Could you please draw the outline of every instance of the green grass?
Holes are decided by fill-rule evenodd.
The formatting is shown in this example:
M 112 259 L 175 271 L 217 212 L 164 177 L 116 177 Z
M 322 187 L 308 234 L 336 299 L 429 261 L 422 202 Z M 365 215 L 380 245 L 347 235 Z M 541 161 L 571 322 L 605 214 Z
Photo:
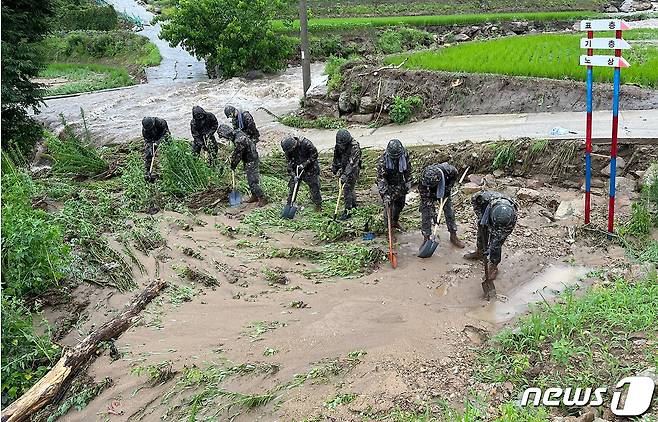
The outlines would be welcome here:
M 396 65 L 407 59 L 404 67 L 408 69 L 436 70 L 475 73 L 486 73 L 522 76 L 542 77 L 560 79 L 585 80 L 586 74 L 583 67 L 579 65 L 579 56 L 583 53 L 578 44 L 582 34 L 543 34 L 512 37 L 460 44 L 438 50 L 425 51 L 388 57 L 384 62 Z M 651 45 L 634 44 L 633 49 L 623 54 L 632 66 L 621 71 L 622 83 L 635 83 L 643 86 L 658 87 L 658 47 Z M 632 30 L 624 33 L 626 39 L 630 40 L 651 38 L 658 39 L 658 30 Z M 613 77 L 613 69 L 596 68 L 594 76 L 596 82 L 611 82 Z
M 44 70 L 39 73 L 39 78 L 54 79 L 58 79 L 57 84 L 50 86 L 45 89 L 45 95 L 50 96 L 71 94 L 134 85 L 135 81 L 133 79 L 125 69 L 96 64 L 52 63 L 50 63 Z
M 297 128 L 306 128 L 329 129 L 337 129 L 344 128 L 348 125 L 345 120 L 328 116 L 321 116 L 315 119 L 308 119 L 292 114 L 286 115 L 279 118 L 280 123 L 286 126 Z
M 491 23 L 517 20 L 538 21 L 548 21 L 575 20 L 599 16 L 599 13 L 583 11 L 564 11 L 560 12 L 520 12 L 447 15 L 403 16 L 348 17 L 344 18 L 315 18 L 309 20 L 309 31 L 314 32 L 348 30 L 370 28 L 379 28 L 397 26 L 438 26 L 461 25 L 470 25 L 490 22 Z M 276 30 L 290 32 L 298 32 L 300 28 L 298 19 L 290 23 L 279 20 L 273 23 Z

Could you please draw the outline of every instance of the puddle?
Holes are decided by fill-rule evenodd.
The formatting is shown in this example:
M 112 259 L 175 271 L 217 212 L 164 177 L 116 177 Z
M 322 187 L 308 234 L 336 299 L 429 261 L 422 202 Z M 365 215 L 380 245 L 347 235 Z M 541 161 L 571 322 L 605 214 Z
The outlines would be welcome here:
M 556 266 L 550 266 L 533 279 L 519 286 L 510 293 L 505 301 L 497 299 L 482 307 L 467 314 L 467 316 L 492 323 L 501 323 L 527 311 L 529 304 L 538 302 L 544 299 L 549 300 L 555 297 L 569 286 L 578 284 L 580 278 L 586 275 L 588 271 L 586 267 Z

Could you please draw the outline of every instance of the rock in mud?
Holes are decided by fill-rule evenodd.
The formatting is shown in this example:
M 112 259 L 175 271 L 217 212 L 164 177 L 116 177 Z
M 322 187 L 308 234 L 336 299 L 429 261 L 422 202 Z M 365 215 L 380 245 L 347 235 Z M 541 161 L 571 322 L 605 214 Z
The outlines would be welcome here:
M 584 214 L 584 201 L 579 198 L 569 201 L 565 201 L 561 202 L 555 212 L 554 217 L 557 220 L 563 220 L 583 216 Z
M 615 185 L 616 187 L 616 193 L 619 195 L 624 195 L 631 196 L 636 191 L 637 185 L 636 181 L 632 179 L 625 177 L 616 177 Z
M 338 107 L 341 114 L 347 114 L 352 112 L 358 109 L 357 101 L 351 93 L 347 91 L 340 92 L 338 103 Z
M 654 163 L 647 169 L 642 178 L 642 185 L 643 187 L 647 187 L 653 185 L 658 179 L 658 163 Z
M 377 105 L 375 101 L 373 101 L 372 97 L 368 96 L 365 96 L 361 98 L 359 108 L 359 113 L 364 114 L 370 114 L 374 113 L 377 107 Z
M 481 185 L 472 182 L 468 182 L 462 186 L 462 191 L 467 195 L 471 195 L 481 190 Z
M 472 38 L 470 36 L 464 33 L 460 33 L 460 34 L 455 35 L 454 40 L 457 42 L 463 42 L 468 41 Z
M 373 117 L 374 117 L 372 113 L 368 114 L 353 114 L 346 119 L 350 122 L 361 124 L 366 124 L 370 123 L 373 119 Z
M 518 35 L 527 32 L 529 26 L 528 22 L 524 21 L 513 21 L 508 24 L 508 29 Z
M 528 188 L 522 188 L 518 190 L 517 194 L 517 198 L 523 201 L 530 201 L 534 202 L 538 201 L 541 197 L 541 193 L 536 190 Z
M 625 0 L 619 8 L 619 10 L 626 13 L 631 12 L 644 11 L 652 9 L 652 3 L 648 2 L 633 0 Z
M 617 157 L 616 164 L 617 173 L 621 169 L 625 168 L 625 160 L 621 157 Z M 607 166 L 602 169 L 601 173 L 605 176 L 610 176 L 610 164 L 607 165 Z

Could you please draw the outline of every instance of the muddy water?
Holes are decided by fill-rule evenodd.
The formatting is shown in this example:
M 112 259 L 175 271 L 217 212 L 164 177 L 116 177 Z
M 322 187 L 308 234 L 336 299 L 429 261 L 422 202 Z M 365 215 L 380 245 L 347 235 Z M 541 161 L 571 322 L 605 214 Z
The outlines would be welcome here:
M 297 109 L 302 93 L 302 77 L 300 68 L 294 67 L 288 69 L 280 74 L 250 81 L 239 78 L 235 78 L 224 81 L 210 80 L 203 82 L 183 82 L 169 85 L 157 84 L 144 84 L 120 90 L 92 93 L 71 98 L 50 99 L 37 118 L 57 134 L 62 128 L 60 113 L 70 123 L 80 123 L 80 108 L 84 109 L 88 126 L 95 144 L 102 145 L 125 142 L 141 137 L 141 120 L 145 115 L 158 116 L 167 120 L 173 136 L 190 138 L 189 125 L 192 107 L 198 105 L 216 114 L 220 123 L 228 123 L 223 114 L 224 106 L 229 103 L 251 111 L 259 125 L 266 130 L 272 124 L 273 118 L 257 107 L 264 107 L 277 114 L 283 114 Z M 323 64 L 313 64 L 311 68 L 312 76 L 312 87 L 326 83 L 326 75 L 322 74 L 324 68 Z
M 146 68 L 146 74 L 148 83 L 168 84 L 174 82 L 197 80 L 207 80 L 208 78 L 205 67 L 205 63 L 197 59 L 179 46 L 171 47 L 169 43 L 159 38 L 161 27 L 160 23 L 151 24 L 154 15 L 146 10 L 143 6 L 132 0 L 107 0 L 118 12 L 122 12 L 130 16 L 139 18 L 142 22 L 144 27 L 140 34 L 150 39 L 158 48 L 162 57 L 162 62 L 157 66 Z
M 500 296 L 485 306 L 468 313 L 468 316 L 484 321 L 494 323 L 502 323 L 526 312 L 530 304 L 552 299 L 568 287 L 578 285 L 581 278 L 587 274 L 588 269 L 584 267 L 574 267 L 558 265 L 551 265 L 538 275 L 514 289 L 507 296 Z

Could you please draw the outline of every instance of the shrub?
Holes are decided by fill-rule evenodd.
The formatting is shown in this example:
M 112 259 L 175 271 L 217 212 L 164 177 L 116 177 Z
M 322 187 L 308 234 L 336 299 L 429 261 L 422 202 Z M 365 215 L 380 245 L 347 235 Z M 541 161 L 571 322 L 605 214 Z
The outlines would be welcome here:
M 393 104 L 389 113 L 391 119 L 394 123 L 399 124 L 407 123 L 411 117 L 423 104 L 422 98 L 416 96 L 412 96 L 405 98 L 399 96 L 395 96 Z
M 124 188 L 124 195 L 129 201 L 128 205 L 131 209 L 143 211 L 148 205 L 150 197 L 149 193 L 150 191 L 149 185 L 145 179 L 144 162 L 142 156 L 137 153 L 133 153 L 128 156 L 127 162 L 122 172 L 121 181 Z
M 48 335 L 36 335 L 31 312 L 18 298 L 10 296 L 4 293 L 1 301 L 2 323 L 2 338 L 1 342 L 2 352 L 2 385 L 3 407 L 13 401 L 24 393 L 46 373 L 59 357 L 61 351 L 58 346 L 52 343 Z M 9 400 L 5 404 L 5 398 Z
M 392 29 L 388 29 L 382 33 L 377 42 L 377 49 L 386 54 L 399 53 L 407 50 L 411 50 L 423 46 L 429 46 L 433 41 L 433 37 L 431 33 L 424 31 L 411 28 L 403 28 Z
M 59 29 L 66 30 L 90 30 L 109 31 L 118 28 L 118 15 L 114 8 L 110 5 L 102 6 L 94 5 L 83 7 L 71 7 L 68 5 L 58 10 L 56 22 Z
M 394 30 L 389 29 L 382 34 L 377 41 L 377 46 L 378 50 L 386 54 L 398 53 L 403 51 L 402 38 L 401 34 Z
M 179 196 L 201 191 L 205 189 L 214 181 L 216 181 L 216 176 L 211 168 L 210 168 L 201 160 L 193 155 L 189 145 L 184 139 L 172 139 L 160 147 L 160 162 L 162 174 L 162 182 L 164 190 L 169 194 Z
M 330 57 L 327 61 L 325 67 L 324 73 L 328 76 L 327 89 L 329 93 L 339 88 L 342 82 L 341 66 L 349 60 L 344 58 L 334 57 Z
M 21 297 L 34 296 L 55 285 L 63 276 L 67 264 L 68 247 L 64 245 L 61 227 L 53 223 L 47 213 L 32 208 L 31 199 L 35 192 L 35 188 L 30 178 L 26 173 L 15 168 L 7 159 L 3 159 L 2 187 L 3 191 L 2 214 L 2 284 L 4 288 L 3 295 L 12 295 Z
M 288 59 L 292 54 L 295 39 L 274 31 L 272 21 L 282 5 L 281 0 L 255 0 L 250 2 L 227 0 L 181 0 L 178 7 L 174 9 L 162 26 L 161 37 L 173 45 L 179 44 L 200 59 L 205 59 L 209 68 L 214 69 L 223 77 L 231 77 L 249 70 L 258 69 L 267 72 L 277 71 L 285 67 Z

